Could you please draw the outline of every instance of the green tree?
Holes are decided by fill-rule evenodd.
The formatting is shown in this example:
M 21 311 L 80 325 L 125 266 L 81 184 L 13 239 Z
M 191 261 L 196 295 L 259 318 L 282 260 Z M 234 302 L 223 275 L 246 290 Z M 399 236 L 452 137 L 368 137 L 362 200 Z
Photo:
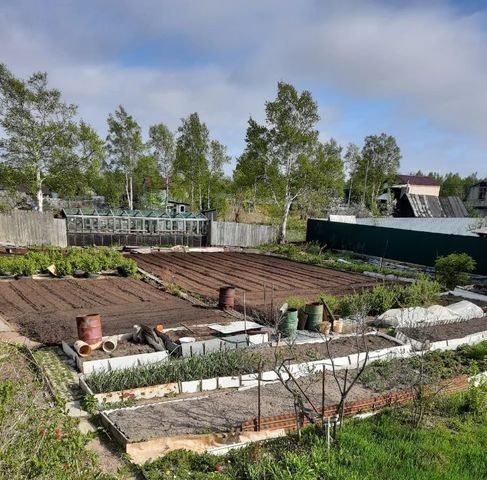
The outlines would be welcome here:
M 401 155 L 399 148 L 394 137 L 383 133 L 379 135 L 370 135 L 365 138 L 362 150 L 362 158 L 358 169 L 357 176 L 361 181 L 361 189 L 362 203 L 369 206 L 375 205 L 375 200 L 386 183 L 393 182 L 396 176 L 400 165 Z
M 305 192 L 298 200 L 300 206 L 302 211 L 302 217 L 306 219 L 312 216 L 322 216 L 326 214 L 333 208 L 334 204 L 342 200 L 344 184 L 344 166 L 341 154 L 342 148 L 333 138 L 323 144 L 319 143 L 317 147 L 317 152 L 314 158 L 311 166 L 312 172 L 308 180 L 308 187 Z
M 247 150 L 251 152 L 256 151 L 259 155 L 259 161 L 263 161 L 264 179 L 265 186 L 269 189 L 272 200 L 280 212 L 280 230 L 279 237 L 282 242 L 285 238 L 291 205 L 307 191 L 310 186 L 309 182 L 316 170 L 313 170 L 313 164 L 316 160 L 318 149 L 318 132 L 315 127 L 319 119 L 318 108 L 309 91 L 298 93 L 294 86 L 283 82 L 279 82 L 276 100 L 266 102 L 265 108 L 266 114 L 266 126 L 258 126 L 251 120 L 247 134 Z
M 123 106 L 119 106 L 114 115 L 110 114 L 107 120 L 108 126 L 108 135 L 106 141 L 106 148 L 108 156 L 105 167 L 109 170 L 123 173 L 125 181 L 125 192 L 129 209 L 133 211 L 134 205 L 134 199 L 133 176 L 136 165 L 145 148 L 142 138 L 140 127 L 133 117 L 127 113 Z
M 174 167 L 175 155 L 175 148 L 174 135 L 165 124 L 162 123 L 149 127 L 149 140 L 148 145 L 151 150 L 151 152 L 157 162 L 157 166 L 161 176 L 163 177 L 165 185 L 165 193 L 166 203 L 169 199 L 169 192 L 170 178 Z
M 4 137 L 0 142 L 0 153 L 5 162 L 15 170 L 20 172 L 36 195 L 37 210 L 43 211 L 43 186 L 46 180 L 52 175 L 51 168 L 54 163 L 62 162 L 65 168 L 69 167 L 69 162 L 77 156 L 71 154 L 70 149 L 76 142 L 75 138 L 77 130 L 74 120 L 77 109 L 76 105 L 64 103 L 61 98 L 61 94 L 59 90 L 48 88 L 47 73 L 35 73 L 26 81 L 15 78 L 5 65 L 0 64 L 0 124 Z
M 464 194 L 464 181 L 458 173 L 447 173 L 444 178 L 441 186 L 440 193 L 441 196 L 458 196 L 463 198 Z
M 476 267 L 476 262 L 472 257 L 465 253 L 453 253 L 453 254 L 438 257 L 435 262 L 435 274 L 438 281 L 449 289 L 454 289 L 455 287 L 467 284 L 469 280 L 468 274 L 472 272 Z
M 162 198 L 158 195 L 161 191 L 161 181 L 157 161 L 155 157 L 151 155 L 145 155 L 140 157 L 134 170 L 134 202 L 137 206 L 137 208 L 160 208 L 166 205 L 166 198 Z
M 189 182 L 190 190 L 190 200 L 193 211 L 196 206 L 195 197 L 198 196 L 198 206 L 199 210 L 203 210 L 203 186 L 208 174 L 209 131 L 205 123 L 200 120 L 198 113 L 191 113 L 187 118 L 182 119 L 182 123 L 178 129 L 178 137 L 176 143 L 176 156 L 174 166 L 174 171 L 184 179 L 185 183 Z
M 104 159 L 104 143 L 92 127 L 82 120 L 78 125 L 74 126 L 70 143 L 65 144 L 65 147 L 59 149 L 59 154 L 55 156 L 50 167 L 50 176 L 46 182 L 50 188 L 65 196 L 73 196 L 83 194 L 88 191 L 92 191 L 100 174 L 100 170 Z
M 215 191 L 215 187 L 220 184 L 224 176 L 223 166 L 231 161 L 231 157 L 227 153 L 226 146 L 215 140 L 210 141 L 208 169 L 207 190 L 207 208 L 210 209 L 212 204 L 211 196 Z

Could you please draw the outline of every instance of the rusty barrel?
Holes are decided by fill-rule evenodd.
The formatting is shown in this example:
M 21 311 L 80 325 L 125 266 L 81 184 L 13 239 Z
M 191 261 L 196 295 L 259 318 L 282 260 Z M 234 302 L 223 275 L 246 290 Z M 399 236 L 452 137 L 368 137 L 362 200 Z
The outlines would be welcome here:
M 218 305 L 220 309 L 225 310 L 233 310 L 234 306 L 235 296 L 235 287 L 231 286 L 227 286 L 219 288 L 219 303 Z
M 81 315 L 76 317 L 77 328 L 78 334 L 78 338 L 83 341 L 89 345 L 99 344 L 102 340 L 101 316 L 98 314 L 90 314 L 86 315 Z

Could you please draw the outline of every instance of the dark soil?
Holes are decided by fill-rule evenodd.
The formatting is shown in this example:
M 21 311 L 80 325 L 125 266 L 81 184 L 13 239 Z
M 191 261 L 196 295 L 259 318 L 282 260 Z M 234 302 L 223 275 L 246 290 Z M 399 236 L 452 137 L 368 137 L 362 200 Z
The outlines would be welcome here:
M 156 350 L 151 346 L 147 344 L 136 343 L 132 341 L 128 340 L 118 341 L 117 348 L 113 352 L 109 354 L 105 352 L 100 348 L 93 351 L 89 357 L 85 357 L 84 360 L 93 360 L 104 359 L 134 355 L 145 353 L 152 353 Z
M 337 295 L 342 295 L 369 288 L 377 283 L 375 279 L 358 273 L 342 272 L 317 266 L 300 263 L 285 259 L 263 254 L 226 252 L 222 253 L 207 253 L 168 253 L 136 254 L 132 256 L 141 268 L 157 276 L 166 283 L 174 282 L 182 288 L 214 300 L 218 299 L 218 290 L 220 286 L 232 285 L 236 287 L 236 304 L 242 307 L 244 291 L 247 307 L 264 312 L 271 307 L 272 300 L 275 306 L 282 304 L 292 295 L 314 301 L 321 292 Z
M 464 337 L 468 335 L 484 331 L 487 331 L 487 317 L 480 318 L 463 322 L 438 325 L 412 329 L 400 329 L 404 334 L 411 338 L 422 341 L 426 341 L 427 340 L 431 342 L 447 340 Z
M 326 343 L 313 343 L 288 346 L 286 345 L 279 347 L 278 358 L 281 361 L 288 358 L 292 359 L 292 363 L 300 363 L 330 358 L 336 358 L 343 357 L 361 352 L 378 350 L 399 345 L 379 335 L 366 335 L 363 337 L 341 337 L 331 339 L 328 343 L 328 349 Z M 270 370 L 275 366 L 276 362 L 275 348 L 258 348 L 257 351 L 264 359 L 264 370 Z
M 220 311 L 196 306 L 187 301 L 164 292 L 142 281 L 128 278 L 111 277 L 95 279 L 46 279 L 38 280 L 28 279 L 0 281 L 0 315 L 17 328 L 21 334 L 46 344 L 58 344 L 63 340 L 71 343 L 77 339 L 76 316 L 84 314 L 97 313 L 101 314 L 103 335 L 112 335 L 130 332 L 134 324 L 142 324 L 153 326 L 161 323 L 168 327 L 199 324 L 228 322 L 232 318 Z

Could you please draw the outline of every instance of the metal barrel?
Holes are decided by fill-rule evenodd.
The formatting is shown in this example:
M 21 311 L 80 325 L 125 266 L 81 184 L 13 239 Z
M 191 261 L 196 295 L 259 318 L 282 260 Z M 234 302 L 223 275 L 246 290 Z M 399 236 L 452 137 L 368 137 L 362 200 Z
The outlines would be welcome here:
M 218 307 L 223 310 L 234 310 L 235 294 L 235 287 L 231 286 L 226 286 L 219 289 L 219 302 Z
M 289 308 L 279 324 L 279 329 L 283 336 L 287 337 L 294 336 L 296 333 L 298 325 L 298 310 L 294 308 Z
M 76 317 L 77 328 L 78 334 L 78 338 L 89 345 L 101 344 L 102 340 L 102 336 L 101 317 L 99 314 L 91 314 L 87 315 L 81 315 Z
M 323 320 L 323 304 L 319 302 L 313 302 L 305 306 L 305 311 L 308 315 L 306 326 L 306 329 L 312 331 L 318 331 L 320 324 Z

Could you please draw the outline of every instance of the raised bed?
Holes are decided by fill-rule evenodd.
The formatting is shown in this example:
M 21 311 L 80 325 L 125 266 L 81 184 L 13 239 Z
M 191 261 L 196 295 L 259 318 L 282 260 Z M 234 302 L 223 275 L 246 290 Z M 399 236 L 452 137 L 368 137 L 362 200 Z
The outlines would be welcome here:
M 94 396 L 99 403 L 114 403 L 129 399 L 134 400 L 161 398 L 169 395 L 202 393 L 216 390 L 257 387 L 259 380 L 258 372 L 243 375 L 211 378 L 148 386 L 111 392 L 95 393 L 90 389 L 89 382 L 84 377 L 80 378 L 80 386 L 87 393 Z M 355 367 L 365 359 L 366 352 L 356 353 L 355 339 L 348 336 L 332 340 L 330 344 L 330 352 L 333 356 L 333 362 L 328 357 L 328 350 L 324 342 L 297 346 L 301 350 L 297 352 L 296 362 L 287 367 L 295 378 L 304 377 L 320 372 L 324 369 L 331 370 L 342 370 Z M 367 344 L 369 349 L 368 358 L 370 362 L 381 359 L 386 359 L 409 356 L 411 346 L 403 345 L 396 339 L 383 334 L 372 333 L 366 336 Z M 266 348 L 266 362 L 261 373 L 261 381 L 265 384 L 279 382 L 279 376 L 273 369 L 275 348 Z M 306 358 L 306 352 L 312 349 L 318 357 L 321 351 L 321 360 L 310 360 Z M 288 374 L 282 369 L 281 374 L 286 379 Z M 265 349 L 258 349 L 259 352 Z
M 136 344 L 131 341 L 134 333 L 129 333 L 108 337 L 102 337 L 105 339 L 116 337 L 120 346 L 120 351 L 117 352 L 118 348 L 111 354 L 107 354 L 100 350 L 96 350 L 88 357 L 80 357 L 71 345 L 63 341 L 62 346 L 63 350 L 68 357 L 75 361 L 79 371 L 88 375 L 96 372 L 105 371 L 111 371 L 142 366 L 147 364 L 160 362 L 166 360 L 169 355 L 167 351 L 163 350 L 157 351 L 154 347 L 144 344 Z

